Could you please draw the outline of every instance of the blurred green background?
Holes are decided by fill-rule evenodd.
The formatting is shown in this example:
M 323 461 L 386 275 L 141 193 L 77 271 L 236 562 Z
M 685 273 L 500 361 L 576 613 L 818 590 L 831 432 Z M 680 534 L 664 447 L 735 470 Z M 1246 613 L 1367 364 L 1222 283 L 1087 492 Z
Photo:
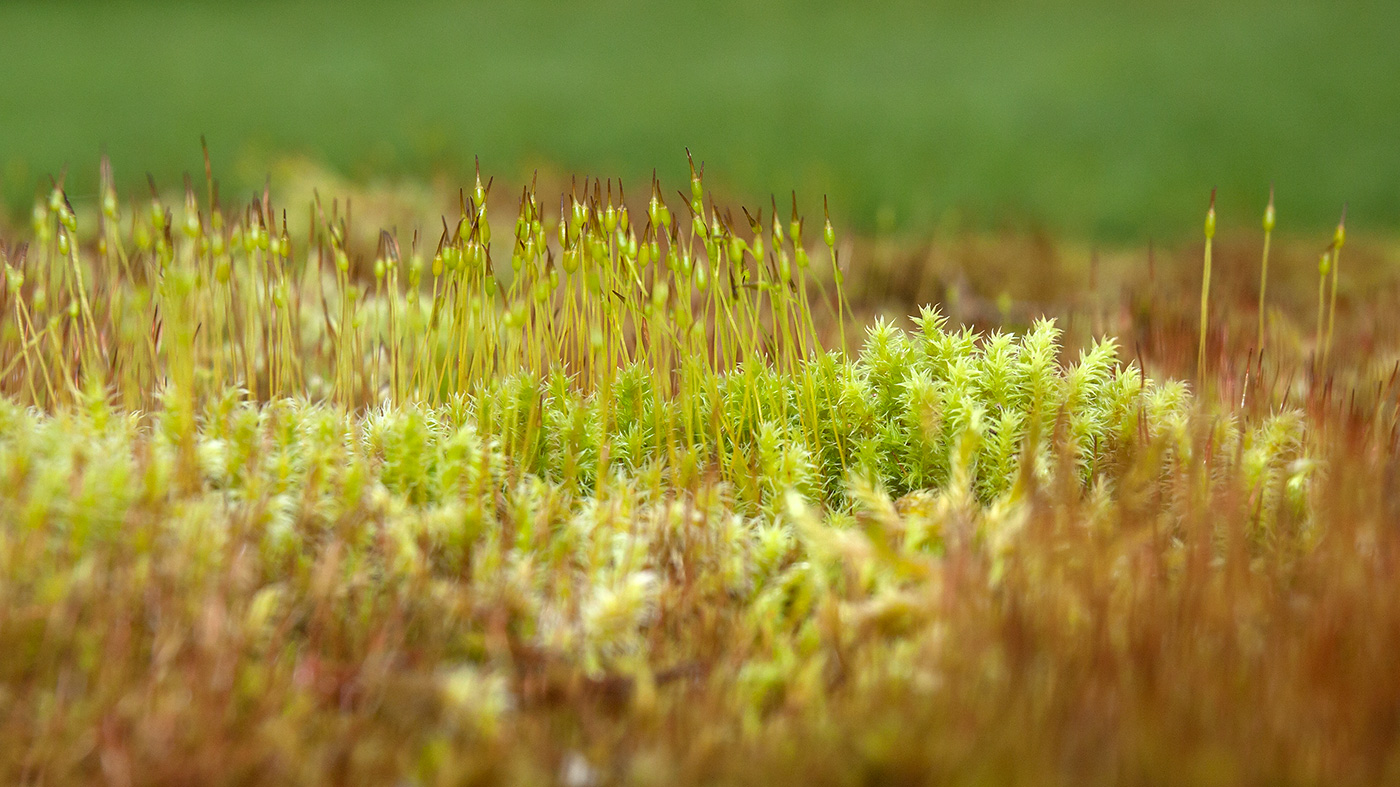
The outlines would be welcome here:
M 838 3 L 832 2 L 582 2 L 398 3 L 112 2 L 13 2 L 0 5 L 0 185 L 10 210 L 21 210 L 66 165 L 74 191 L 94 189 L 99 151 L 109 151 L 124 189 L 143 188 L 148 171 L 164 186 L 177 186 L 182 172 L 202 173 L 199 136 L 206 135 L 225 188 L 251 188 L 277 155 L 307 155 L 355 178 L 465 176 L 477 154 L 489 172 L 517 181 L 533 170 L 623 177 L 640 194 L 654 167 L 672 189 L 685 187 L 685 145 L 706 162 L 710 181 L 738 199 L 761 200 L 796 188 L 812 211 L 825 193 L 842 219 L 866 231 L 879 227 L 922 233 L 946 227 L 1037 228 L 1086 237 L 1141 240 L 1196 233 L 1210 187 L 1220 187 L 1222 222 L 1255 223 L 1271 182 L 1277 185 L 1282 226 L 1300 231 L 1327 227 L 1347 201 L 1354 223 L 1372 231 L 1391 232 L 1400 216 L 1400 3 L 1355 1 Z

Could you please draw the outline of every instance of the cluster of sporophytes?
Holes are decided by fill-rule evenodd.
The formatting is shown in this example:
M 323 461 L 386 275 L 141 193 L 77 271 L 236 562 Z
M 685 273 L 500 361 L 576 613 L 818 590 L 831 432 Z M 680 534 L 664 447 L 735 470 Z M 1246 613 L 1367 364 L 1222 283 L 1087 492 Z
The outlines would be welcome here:
M 203 206 L 188 186 L 180 219 L 157 198 L 123 217 L 106 167 L 96 228 L 87 229 L 59 187 L 34 208 L 32 242 L 8 253 L 0 388 L 19 402 L 51 410 L 114 397 L 124 411 L 162 412 L 179 447 L 181 482 L 195 488 L 198 446 L 210 402 L 300 399 L 396 418 L 417 407 L 431 424 L 470 425 L 486 443 L 499 444 L 517 475 L 533 475 L 581 495 L 615 472 L 654 477 L 668 489 L 723 482 L 746 510 L 773 507 L 789 488 L 823 504 L 839 501 L 852 473 L 900 492 L 946 487 L 960 451 L 978 498 L 987 503 L 1009 492 L 1022 456 L 1044 476 L 1054 431 L 1060 428 L 1086 483 L 1100 463 L 1183 422 L 1188 397 L 1179 385 L 1157 386 L 1132 365 L 1119 366 L 1113 341 L 1106 339 L 1062 367 L 1056 327 L 1043 321 L 1022 337 L 948 329 L 940 315 L 925 309 L 913 334 L 878 321 L 858 355 L 823 348 L 819 323 L 844 331 L 842 276 L 830 220 L 823 227 L 826 276 L 814 275 L 795 196 L 789 221 L 758 211 L 740 227 L 706 201 L 700 173 L 693 170 L 687 220 L 675 219 L 655 182 L 643 222 L 633 221 L 621 189 L 595 181 L 561 199 L 558 215 L 548 215 L 533 187 L 522 189 L 512 239 L 494 244 L 487 209 L 490 181 L 461 195 L 461 213 L 432 244 L 383 232 L 373 260 L 351 259 L 348 206 L 312 204 L 309 243 L 296 245 L 267 196 L 226 218 L 212 180 Z
M 1330 356 L 1336 321 L 1337 297 L 1340 258 L 1346 239 L 1346 206 L 1344 206 L 1330 244 L 1322 252 L 1318 266 L 1319 276 L 1316 327 L 1312 350 L 1314 372 L 1325 365 Z M 1203 380 L 1207 359 L 1206 349 L 1208 344 L 1213 247 L 1217 226 L 1215 203 L 1216 195 L 1212 189 L 1204 225 L 1204 244 L 1197 368 L 1197 378 Z M 1258 291 L 1257 319 L 1258 323 L 1254 348 L 1256 354 L 1262 355 L 1266 349 L 1267 288 L 1272 237 L 1278 222 L 1272 186 L 1262 220 L 1263 239 Z M 1330 302 L 1326 297 L 1330 290 Z
M 306 241 L 296 241 L 267 197 L 226 217 L 211 182 L 205 203 L 188 191 L 180 219 L 154 196 L 147 209 L 122 212 L 107 176 L 93 226 L 57 190 L 36 208 L 29 246 L 8 245 L 0 365 L 0 694 L 0 771 L 8 780 L 455 783 L 471 778 L 560 778 L 569 782 L 771 781 L 779 774 L 884 780 L 919 771 L 968 780 L 1138 778 L 1168 764 L 1244 778 L 1371 775 L 1396 679 L 1376 679 L 1400 635 L 1388 582 L 1400 537 L 1385 526 L 1394 424 L 1306 431 L 1302 413 L 1207 410 L 1178 383 L 1154 383 L 1103 340 L 1067 363 L 1049 321 L 1020 336 L 955 329 L 927 310 L 910 331 L 878 321 L 857 353 L 822 341 L 846 320 L 841 266 L 829 221 L 813 251 L 795 205 L 788 220 L 758 211 L 740 225 L 708 203 L 698 171 L 681 220 L 654 184 L 644 219 L 632 216 L 620 189 L 593 182 L 548 212 L 531 187 L 521 192 L 513 237 L 492 239 L 487 183 L 476 183 L 435 243 L 383 233 L 376 255 L 360 260 L 348 241 L 349 206 L 313 204 Z M 1343 716 L 1326 730 L 1296 722 L 1326 712 Z M 1353 655 L 1320 677 L 1330 647 Z M 1248 704 L 1249 720 L 1219 709 Z M 1332 625 L 1377 618 L 1384 627 Z

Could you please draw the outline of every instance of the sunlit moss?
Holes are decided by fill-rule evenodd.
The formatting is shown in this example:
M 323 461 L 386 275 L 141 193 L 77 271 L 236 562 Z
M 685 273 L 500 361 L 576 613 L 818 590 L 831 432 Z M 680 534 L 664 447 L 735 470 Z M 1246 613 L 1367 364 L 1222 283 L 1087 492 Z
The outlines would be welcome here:
M 183 755 L 232 763 L 204 781 L 426 783 L 485 773 L 626 772 L 667 763 L 686 781 L 769 782 L 791 773 L 882 781 L 977 759 L 1022 780 L 1105 782 L 1100 759 L 1058 757 L 1091 741 L 1149 772 L 1186 760 L 1275 774 L 1315 761 L 1249 756 L 1258 728 L 1199 708 L 1247 707 L 1277 741 L 1309 741 L 1358 758 L 1356 739 L 1309 739 L 1314 727 L 1287 721 L 1354 706 L 1370 734 L 1386 728 L 1387 695 L 1356 688 L 1387 674 L 1400 629 L 1334 623 L 1389 618 L 1397 534 L 1382 513 L 1393 466 L 1381 437 L 1292 409 L 1228 407 L 1122 361 L 1111 338 L 1067 354 L 1056 322 L 1040 319 L 1023 332 L 978 333 L 926 308 L 909 328 L 877 319 L 857 351 L 826 350 L 821 329 L 848 311 L 839 293 L 825 316 L 812 310 L 830 295 L 791 224 L 736 231 L 705 203 L 697 171 L 688 231 L 652 204 L 647 228 L 594 188 L 566 203 L 559 246 L 535 195 L 524 192 L 507 278 L 494 279 L 484 205 L 469 201 L 410 291 L 396 273 L 414 252 L 386 233 L 367 284 L 354 276 L 334 218 L 320 224 L 324 259 L 251 210 L 224 238 L 197 211 L 175 234 L 161 205 L 139 220 L 124 261 L 70 246 L 82 267 L 36 249 L 13 296 L 23 328 L 0 337 L 0 361 L 13 362 L 0 409 L 0 730 L 21 755 L 0 754 L 0 774 L 89 782 L 123 760 L 149 769 Z M 190 325 L 128 335 L 124 309 Z M 35 214 L 52 234 L 72 222 L 60 202 Z M 218 244 L 235 248 L 223 283 Z M 151 286 L 178 269 L 182 287 Z M 1217 738 L 1240 748 L 1222 761 Z

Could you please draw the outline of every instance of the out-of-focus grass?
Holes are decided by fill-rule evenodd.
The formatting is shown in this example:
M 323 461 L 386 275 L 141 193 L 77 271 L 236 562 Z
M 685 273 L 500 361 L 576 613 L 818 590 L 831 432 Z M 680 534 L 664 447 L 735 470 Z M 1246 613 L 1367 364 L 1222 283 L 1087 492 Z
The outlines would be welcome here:
M 1327 227 L 1345 199 L 1358 226 L 1389 226 L 1400 212 L 1400 94 L 1399 4 L 1378 2 L 1045 2 L 1030 8 L 981 3 L 890 3 L 879 8 L 839 3 L 545 3 L 396 3 L 19 3 L 0 6 L 0 187 L 12 209 L 25 209 L 49 173 L 90 160 L 105 145 L 127 190 L 142 187 L 147 166 L 164 186 L 202 168 L 196 138 L 205 133 L 230 187 L 260 184 L 272 151 L 306 153 L 352 174 L 462 172 L 479 153 L 494 171 L 521 175 L 536 167 L 620 174 L 640 188 L 657 164 L 665 181 L 682 182 L 680 148 L 687 145 L 725 177 L 729 191 L 760 199 L 773 189 L 830 194 L 844 218 L 867 230 L 883 225 L 921 231 L 951 224 L 1042 224 L 1056 230 L 1107 237 L 1171 236 L 1194 224 L 1208 188 L 1220 186 L 1222 217 L 1257 214 L 1269 182 L 1276 182 L 1282 214 L 1294 228 Z M 89 167 L 77 166 L 72 187 L 93 190 Z

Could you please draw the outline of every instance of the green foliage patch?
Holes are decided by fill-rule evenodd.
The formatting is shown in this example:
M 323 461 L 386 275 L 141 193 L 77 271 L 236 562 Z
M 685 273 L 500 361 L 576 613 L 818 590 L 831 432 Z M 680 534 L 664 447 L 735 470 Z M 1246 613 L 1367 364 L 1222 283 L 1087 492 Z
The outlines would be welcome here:
M 1270 778 L 1310 763 L 1298 745 L 1251 757 L 1254 727 L 1205 724 L 1185 686 L 1210 707 L 1259 707 L 1275 741 L 1307 741 L 1310 727 L 1288 723 L 1351 702 L 1369 736 L 1323 741 L 1346 764 L 1385 722 L 1386 692 L 1359 692 L 1400 634 L 1329 622 L 1383 617 L 1393 533 L 1380 517 L 1340 515 L 1353 505 L 1380 512 L 1389 471 L 1385 430 L 1345 432 L 1287 407 L 1261 413 L 1217 405 L 1122 362 L 1107 338 L 1068 358 L 1054 323 L 1043 319 L 1022 335 L 957 328 L 925 309 L 908 330 L 877 319 L 859 349 L 846 349 L 846 274 L 829 220 L 813 243 L 795 202 L 785 221 L 775 205 L 736 221 L 709 202 L 696 169 L 683 218 L 673 216 L 658 184 L 636 214 L 613 183 L 592 182 L 564 196 L 557 214 L 525 188 L 509 235 L 487 215 L 491 180 L 475 182 L 436 240 L 385 231 L 372 257 L 349 245 L 349 208 L 316 200 L 307 242 L 295 240 L 267 197 L 236 213 L 189 189 L 180 217 L 158 199 L 123 209 L 107 176 L 97 207 L 74 206 L 60 188 L 35 207 L 28 244 L 7 244 L 0 349 L 0 621 L 0 775 L 10 780 L 330 783 L 588 780 L 759 783 L 824 775 L 879 781 L 928 772 L 979 784 L 991 773 L 1094 784 L 1179 764 Z M 1060 756 L 1122 726 L 1111 747 L 1133 765 Z M 1315 686 L 1313 654 L 1338 646 L 1358 655 Z M 1033 731 L 1045 748 L 1020 746 Z

